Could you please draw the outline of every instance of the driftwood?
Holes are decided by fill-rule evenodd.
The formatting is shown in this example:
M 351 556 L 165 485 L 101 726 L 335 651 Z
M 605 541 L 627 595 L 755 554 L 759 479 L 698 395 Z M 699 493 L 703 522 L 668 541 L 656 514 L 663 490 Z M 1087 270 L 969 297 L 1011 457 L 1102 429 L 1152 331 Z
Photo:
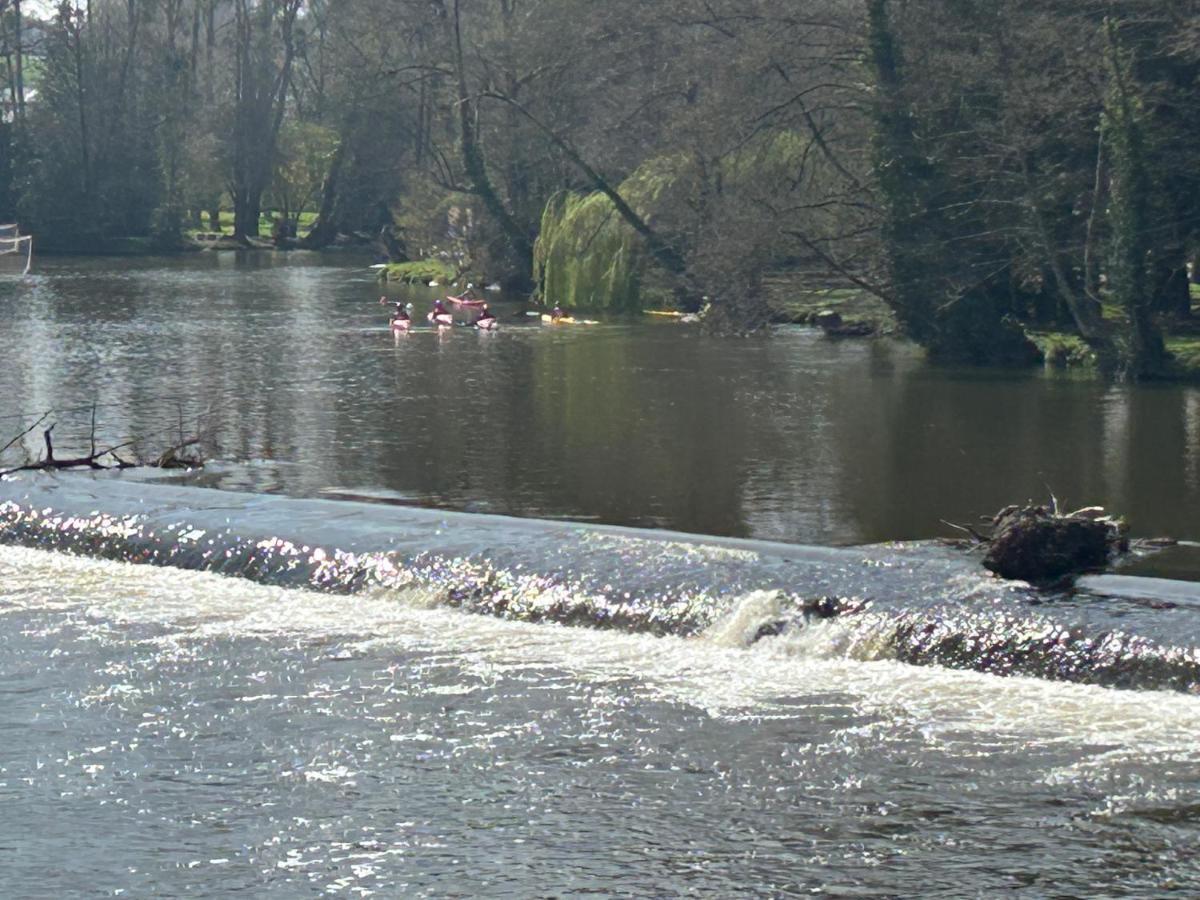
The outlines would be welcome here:
M 992 517 L 990 534 L 984 534 L 971 526 L 942 521 L 947 525 L 968 534 L 976 544 L 987 546 L 983 561 L 984 566 L 1001 577 L 1045 584 L 1104 567 L 1112 555 L 1129 551 L 1127 527 L 1123 519 L 1108 515 L 1102 507 L 1087 507 L 1065 514 L 1059 511 L 1057 499 L 1052 497 L 1051 506 L 1008 506 Z
M 180 413 L 178 439 L 151 461 L 132 461 L 123 457 L 119 452 L 137 446 L 142 440 L 134 439 L 108 446 L 98 446 L 96 438 L 96 405 L 91 406 L 91 426 L 89 436 L 89 450 L 86 454 L 65 458 L 56 457 L 53 434 L 56 423 L 49 424 L 42 432 L 44 454 L 42 458 L 0 470 L 0 476 L 29 471 L 53 471 L 85 468 L 93 470 L 127 469 L 143 466 L 165 468 L 195 468 L 204 466 L 204 457 L 198 450 L 190 455 L 185 452 L 200 447 L 204 439 L 199 435 L 185 437 L 183 431 L 183 417 Z M 0 448 L 0 456 L 14 447 L 52 416 L 53 411 L 48 411 Z

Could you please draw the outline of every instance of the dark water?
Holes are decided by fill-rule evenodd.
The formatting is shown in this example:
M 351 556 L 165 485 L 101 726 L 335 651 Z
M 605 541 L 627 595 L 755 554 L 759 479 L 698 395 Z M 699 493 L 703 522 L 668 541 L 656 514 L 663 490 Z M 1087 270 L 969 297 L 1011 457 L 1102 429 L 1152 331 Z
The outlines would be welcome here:
M 850 544 L 947 534 L 941 519 L 970 522 L 1011 502 L 1047 499 L 1051 490 L 1067 505 L 1101 504 L 1127 515 L 1136 534 L 1200 539 L 1200 390 L 1189 387 L 1123 387 L 1037 375 L 930 370 L 907 347 L 887 342 L 832 342 L 800 328 L 748 340 L 708 339 L 670 321 L 554 329 L 514 320 L 497 335 L 421 333 L 393 343 L 370 271 L 341 257 L 223 254 L 176 260 L 43 260 L 34 281 L 0 283 L 0 415 L 99 402 L 102 431 L 116 439 L 174 430 L 181 411 L 190 418 L 207 409 L 222 459 L 261 462 L 209 477 L 209 482 L 312 495 L 341 492 L 450 508 L 632 525 L 820 544 Z M 60 414 L 60 442 L 85 435 L 87 413 Z M 420 291 L 418 314 L 435 291 Z
M 368 270 L 302 256 L 48 263 L 34 281 L 0 283 L 0 417 L 15 434 L 25 414 L 56 407 L 60 456 L 85 445 L 93 400 L 101 438 L 171 437 L 202 412 L 222 459 L 181 486 L 108 474 L 10 478 L 0 483 L 0 877 L 4 896 L 600 896 L 1039 897 L 1154 897 L 1200 893 L 1200 595 L 1193 585 L 1114 577 L 1078 593 L 1045 594 L 987 577 L 973 557 L 936 545 L 813 547 L 944 533 L 939 517 L 963 520 L 1050 488 L 1066 503 L 1104 503 L 1129 514 L 1136 533 L 1195 537 L 1200 394 L 1189 388 L 1113 388 L 1086 381 L 929 370 L 902 344 L 829 342 L 800 329 L 746 341 L 709 340 L 670 322 L 554 329 L 511 319 L 499 335 L 421 333 L 393 342 Z M 1140 564 L 1159 575 L 1192 576 L 1195 563 L 1188 548 Z M 598 522 L 787 541 L 777 544 L 601 527 Z

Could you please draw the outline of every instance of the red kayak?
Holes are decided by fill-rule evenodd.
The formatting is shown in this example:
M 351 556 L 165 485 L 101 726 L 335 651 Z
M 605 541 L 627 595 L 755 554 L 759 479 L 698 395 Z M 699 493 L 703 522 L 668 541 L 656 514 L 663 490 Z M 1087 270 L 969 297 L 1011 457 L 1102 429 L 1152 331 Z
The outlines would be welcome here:
M 471 299 L 465 296 L 447 296 L 446 300 L 451 303 L 465 307 L 483 307 L 488 301 L 480 299 Z

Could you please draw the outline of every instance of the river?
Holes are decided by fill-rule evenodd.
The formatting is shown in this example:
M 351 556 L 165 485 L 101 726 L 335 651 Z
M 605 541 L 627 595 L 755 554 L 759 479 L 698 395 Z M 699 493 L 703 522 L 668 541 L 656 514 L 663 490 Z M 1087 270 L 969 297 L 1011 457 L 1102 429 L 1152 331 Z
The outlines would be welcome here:
M 101 430 L 115 440 L 176 427 L 180 406 L 189 419 L 206 410 L 224 458 L 254 463 L 210 478 L 210 483 L 310 496 L 340 492 L 436 507 L 642 526 L 805 543 L 844 545 L 952 534 L 939 520 L 972 522 L 1013 502 L 1048 502 L 1051 491 L 1067 506 L 1104 505 L 1128 517 L 1136 534 L 1200 539 L 1200 389 L 1174 386 L 1132 388 L 1037 374 L 931 370 L 906 346 L 884 341 L 829 341 L 809 329 L 783 329 L 761 339 L 713 340 L 672 322 L 553 329 L 513 324 L 497 335 L 416 333 L 396 347 L 390 339 L 372 270 L 301 253 L 237 258 L 210 253 L 177 260 L 44 260 L 33 282 L 0 284 L 0 415 L 98 403 Z M 83 439 L 87 414 L 59 422 L 60 441 Z M 413 292 L 422 313 L 434 291 Z
M 63 450 L 86 443 L 93 401 L 102 440 L 186 429 L 201 415 L 220 457 L 200 476 L 26 475 L 0 484 L 0 867 L 11 896 L 568 896 L 671 896 L 988 897 L 1014 889 L 1035 897 L 1188 896 L 1200 889 L 1200 614 L 1200 592 L 1185 584 L 1119 578 L 1081 594 L 1041 594 L 989 578 L 963 553 L 928 543 L 864 544 L 945 534 L 940 518 L 966 521 L 1025 496 L 1109 505 L 1129 515 L 1136 533 L 1195 537 L 1200 393 L 1186 387 L 1119 388 L 1079 379 L 929 369 L 902 343 L 829 341 L 801 328 L 747 340 L 711 340 L 672 322 L 547 328 L 507 316 L 501 333 L 388 334 L 370 271 L 338 257 L 266 255 L 130 261 L 53 260 L 31 282 L 0 282 L 0 417 L 63 409 L 55 433 Z M 1188 549 L 1141 560 L 1123 572 L 1197 577 Z M 841 598 L 832 616 L 813 597 Z

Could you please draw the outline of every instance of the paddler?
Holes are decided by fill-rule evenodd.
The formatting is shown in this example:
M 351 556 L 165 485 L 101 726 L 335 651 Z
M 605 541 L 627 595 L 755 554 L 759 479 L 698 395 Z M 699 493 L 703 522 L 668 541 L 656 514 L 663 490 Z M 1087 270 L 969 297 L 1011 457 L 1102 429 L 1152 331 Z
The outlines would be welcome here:
M 562 308 L 557 305 L 551 310 L 551 320 L 556 322 L 561 319 L 566 317 L 566 313 Z
M 405 304 L 397 302 L 390 321 L 391 327 L 394 333 L 408 332 L 411 326 L 411 318 L 408 311 L 411 307 L 411 304 Z
M 475 323 L 476 327 L 485 330 L 492 330 L 498 327 L 498 322 L 495 316 L 491 313 L 487 304 L 483 304 L 480 314 Z
M 442 301 L 439 299 L 434 301 L 432 310 L 428 316 L 429 321 L 438 326 L 453 326 L 453 315 L 447 310 Z

